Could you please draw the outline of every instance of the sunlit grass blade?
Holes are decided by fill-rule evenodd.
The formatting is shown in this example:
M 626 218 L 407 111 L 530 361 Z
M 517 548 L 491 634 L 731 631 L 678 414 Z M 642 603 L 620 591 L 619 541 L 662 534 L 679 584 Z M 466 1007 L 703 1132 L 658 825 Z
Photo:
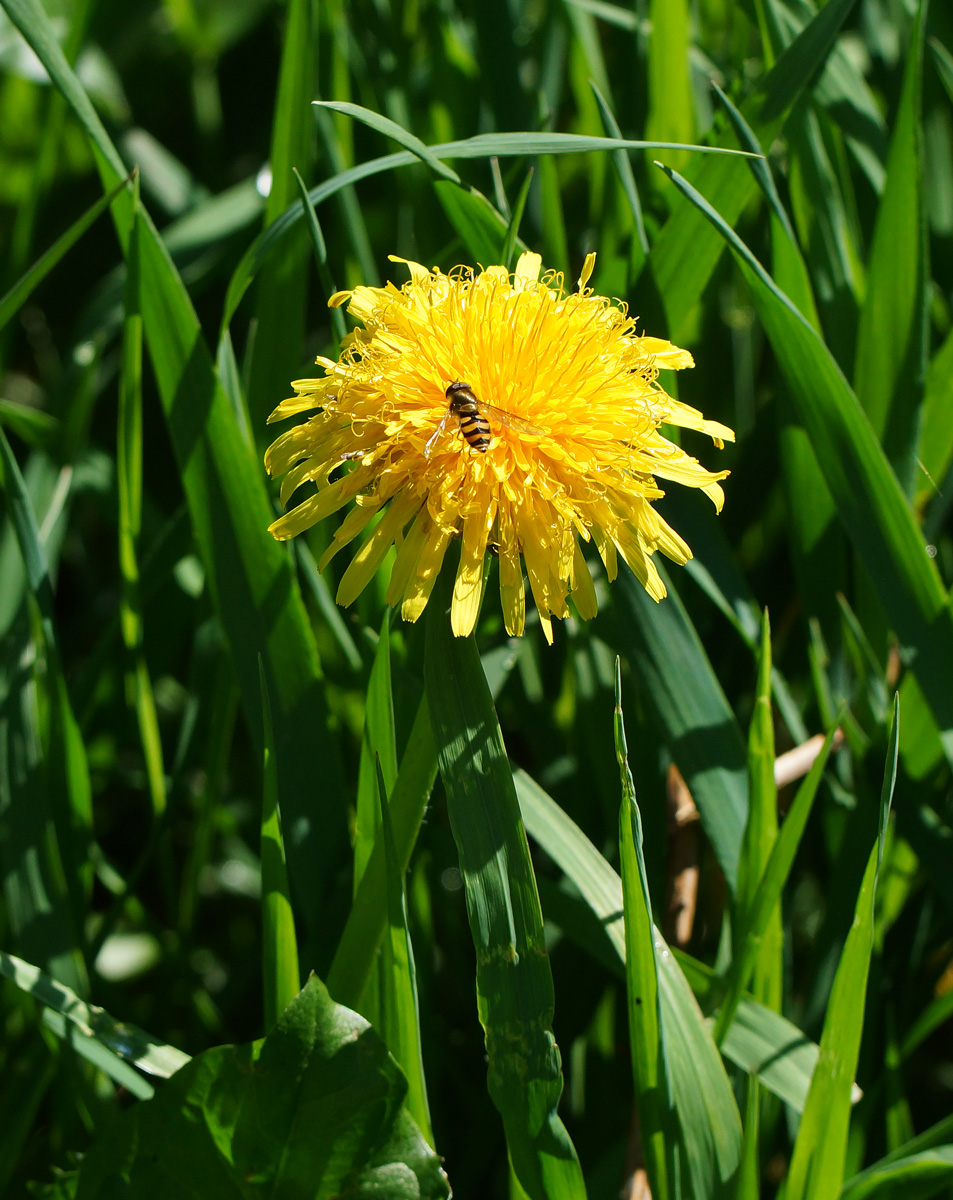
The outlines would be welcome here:
M 885 188 L 880 201 L 868 265 L 866 299 L 860 315 L 853 387 L 906 492 L 910 494 L 916 481 L 915 460 L 927 340 L 927 294 L 926 234 L 923 214 L 920 118 L 924 31 L 927 3 L 920 4 L 906 59 L 902 94 L 892 132 Z
M 897 1197 L 927 1197 L 940 1194 L 949 1187 L 948 1180 L 953 1170 L 953 1116 L 948 1116 L 846 1181 L 841 1196 L 842 1200 L 865 1200 L 876 1197 L 889 1197 L 893 1200 Z M 923 1184 L 924 1192 L 917 1191 L 919 1184 Z
M 113 1081 L 118 1087 L 124 1089 L 138 1100 L 149 1100 L 155 1093 L 154 1087 L 112 1049 L 94 1036 L 90 1036 L 61 1014 L 50 1009 L 44 1009 L 42 1013 L 42 1023 L 75 1052 Z
M 854 4 L 854 0 L 833 0 L 826 4 L 756 86 L 740 110 L 762 145 L 771 146 L 785 119 L 829 54 L 840 28 Z M 701 295 L 724 249 L 705 227 L 705 223 L 690 206 L 678 206 L 653 243 L 650 264 L 654 284 L 663 301 L 669 321 L 669 334 L 678 341 L 677 330 Z M 692 166 L 692 180 L 733 226 L 754 194 L 756 185 L 750 173 L 737 161 L 705 157 Z
M 474 640 L 452 635 L 449 614 L 453 575 L 444 568 L 428 605 L 425 674 L 427 693 L 451 824 L 458 851 L 476 957 L 478 1012 L 485 1032 L 488 1061 L 488 1090 L 503 1119 L 510 1161 L 523 1188 L 533 1200 L 557 1200 L 586 1196 L 582 1173 L 572 1144 L 556 1111 L 563 1084 L 559 1055 L 552 1031 L 554 992 L 535 880 L 510 768 Z
M 648 11 L 653 30 L 648 50 L 648 111 L 646 121 L 646 136 L 656 139 L 688 143 L 692 141 L 695 125 L 689 57 L 690 35 L 689 6 L 686 0 L 652 0 Z M 666 155 L 664 160 L 674 166 L 684 168 L 686 156 L 683 152 Z
M 911 666 L 937 721 L 947 757 L 953 761 L 953 697 L 948 682 L 953 675 L 953 617 L 944 588 L 905 499 L 858 402 L 823 342 L 770 277 L 748 248 L 705 199 L 684 180 L 665 168 L 670 177 L 718 230 L 731 247 L 749 285 L 757 309 L 844 524 L 876 588 L 881 604 L 904 647 L 917 648 Z
M 362 122 L 375 130 L 396 141 L 429 166 L 437 176 L 453 183 L 460 183 L 460 176 L 445 164 L 418 138 L 390 119 L 361 106 L 344 101 L 318 100 L 312 102 L 317 106 L 333 111 L 343 113 Z
M 328 990 L 341 1003 L 353 1008 L 359 1008 L 387 923 L 385 852 L 382 840 L 378 838 L 366 865 L 328 975 Z M 392 791 L 389 808 L 398 864 L 402 873 L 406 871 L 437 773 L 437 754 L 432 732 L 427 701 L 426 697 L 421 701 L 405 748 L 397 778 Z
M 434 144 L 425 148 L 437 159 L 472 159 L 534 156 L 637 149 L 688 149 L 707 155 L 747 156 L 747 152 L 732 148 L 696 146 L 572 134 L 553 131 L 485 134 L 446 143 Z M 230 323 L 245 293 L 258 272 L 278 245 L 303 218 L 301 207 L 297 202 L 289 208 L 249 246 L 230 279 L 224 307 L 223 326 Z M 311 204 L 316 206 L 366 178 L 420 161 L 419 155 L 410 151 L 399 151 L 340 171 L 308 193 Z M 377 273 L 362 268 L 365 283 L 372 285 Z M 26 4 L 33 0 L 3 0 L 12 4 Z
M 305 239 L 299 230 L 270 258 L 259 278 L 253 313 L 257 326 L 251 358 L 248 391 L 252 418 L 256 431 L 262 432 L 267 413 L 287 394 L 289 379 L 299 375 L 305 334 L 308 268 L 304 247 Z M 265 228 L 293 203 L 298 192 L 293 170 L 309 174 L 313 156 L 314 132 L 311 104 L 315 87 L 315 50 L 314 7 L 310 0 L 291 0 L 285 7 L 286 17 L 269 152 L 270 186 L 265 208 Z
M 32 965 L 15 956 L 0 951 L 0 974 L 13 981 L 17 987 L 33 996 L 37 1001 L 74 1024 L 83 1036 L 96 1039 L 103 1046 L 147 1074 L 167 1079 L 189 1061 L 189 1055 L 157 1039 L 132 1024 L 116 1021 L 102 1009 L 87 1004 L 70 989 Z
M 620 852 L 625 928 L 625 955 L 630 1044 L 639 1130 L 650 1187 L 655 1200 L 667 1200 L 677 1194 L 675 1158 L 677 1135 L 668 1088 L 667 1054 L 659 995 L 659 985 L 651 901 L 643 854 L 642 824 L 629 765 L 622 711 L 620 663 L 616 663 L 615 747 L 621 775 Z
M 409 1085 L 405 1106 L 429 1144 L 434 1145 L 423 1065 L 415 964 L 408 922 L 404 877 L 395 843 L 384 776 L 378 760 L 377 783 L 381 820 L 380 825 L 385 854 L 388 928 L 382 947 L 380 981 L 380 1003 L 383 1015 L 380 1031 L 389 1049 L 401 1067 Z
M 637 678 L 651 696 L 654 714 L 664 731 L 673 758 L 688 783 L 699 810 L 702 824 L 730 887 L 734 889 L 747 811 L 744 743 L 733 714 L 687 612 L 662 571 L 669 593 L 663 604 L 656 603 L 626 568 L 615 583 L 615 603 L 624 620 L 619 623 L 616 642 L 631 662 Z
M 896 1200 L 899 1196 L 906 1200 L 925 1200 L 947 1194 L 953 1177 L 953 1143 L 881 1164 L 876 1164 L 855 1176 L 845 1186 L 840 1195 L 842 1200 Z
M 303 917 L 315 931 L 321 931 L 320 908 L 327 881 L 325 867 L 343 847 L 345 831 L 337 744 L 328 733 L 315 644 L 288 558 L 266 531 L 273 514 L 260 467 L 237 422 L 233 407 L 217 378 L 194 308 L 144 208 L 135 227 L 139 238 L 140 300 L 144 331 L 203 562 L 239 680 L 247 719 L 255 739 L 260 736 L 260 692 L 257 657 L 261 652 L 269 674 L 269 690 L 275 705 L 276 750 L 288 805 L 287 824 L 295 832 L 286 846 Z M 4 9 L 25 36 L 76 113 L 97 153 L 98 165 L 107 187 L 125 176 L 125 168 L 77 78 L 64 59 L 45 14 L 35 0 L 2 0 Z M 112 205 L 119 240 L 127 252 L 132 234 L 132 201 L 121 192 Z M 321 760 L 325 816 L 317 820 L 314 810 L 314 761 Z
M 856 903 L 854 919 L 844 945 L 827 1008 L 819 1056 L 795 1144 L 784 1191 L 784 1200 L 834 1200 L 841 1192 L 851 1099 L 851 1087 L 859 1052 L 871 952 L 873 947 L 874 900 L 897 771 L 899 728 L 899 704 L 895 701 L 880 802 L 879 834 L 869 856 Z
M 112 202 L 120 192 L 128 186 L 135 175 L 135 171 L 87 209 L 34 264 L 0 300 L 0 330 L 4 327 L 23 305 L 32 293 Z
M 263 724 L 263 784 L 260 835 L 261 862 L 262 958 L 265 1030 L 271 1031 L 300 988 L 300 972 L 296 933 L 286 863 L 279 802 L 279 786 L 268 684 L 263 664 L 260 659 Z
M 744 925 L 745 937 L 736 949 L 728 975 L 725 994 L 715 1026 L 715 1040 L 722 1044 L 757 960 L 763 938 L 771 923 L 772 915 L 778 913 L 782 890 L 789 875 L 826 765 L 837 727 L 835 724 L 828 733 L 823 747 L 798 791 L 773 844 L 747 911 Z

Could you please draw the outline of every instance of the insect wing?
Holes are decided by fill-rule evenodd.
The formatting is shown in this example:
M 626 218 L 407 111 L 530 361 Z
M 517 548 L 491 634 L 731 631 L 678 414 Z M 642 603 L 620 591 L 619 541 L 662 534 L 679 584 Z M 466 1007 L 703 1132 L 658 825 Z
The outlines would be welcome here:
M 423 453 L 425 458 L 430 457 L 436 444 L 439 440 L 446 429 L 448 421 L 452 414 L 452 410 L 448 408 L 437 428 L 428 440 L 424 447 Z
M 479 406 L 482 414 L 513 431 L 535 436 L 544 436 L 544 431 L 524 420 L 487 402 L 480 401 Z

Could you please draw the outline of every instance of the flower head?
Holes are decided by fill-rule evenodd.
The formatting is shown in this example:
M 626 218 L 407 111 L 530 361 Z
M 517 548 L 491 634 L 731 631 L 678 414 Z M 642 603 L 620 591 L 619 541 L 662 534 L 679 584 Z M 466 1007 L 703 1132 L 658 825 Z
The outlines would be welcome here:
M 670 480 L 705 491 L 720 510 L 724 472 L 712 473 L 658 431 L 663 423 L 703 431 L 719 446 L 734 433 L 667 395 L 657 382 L 658 369 L 692 367 L 692 355 L 661 339 L 639 336 L 626 309 L 587 289 L 595 255 L 587 257 L 576 293 L 565 294 L 560 275 L 540 273 L 541 257 L 524 252 L 513 275 L 500 266 L 443 273 L 406 261 L 412 279 L 402 287 L 358 287 L 331 297 L 362 324 L 347 338 L 339 362 L 319 357 L 325 376 L 293 382 L 296 394 L 279 405 L 270 422 L 316 409 L 310 418 L 281 435 L 266 452 L 266 465 L 272 476 L 282 476 L 282 503 L 307 481 L 317 490 L 269 527 L 277 539 L 288 539 L 354 500 L 320 567 L 379 518 L 344 573 L 336 598 L 343 606 L 352 603 L 396 545 L 387 598 L 411 622 L 423 613 L 450 540 L 459 535 L 461 546 L 450 617 L 456 635 L 470 634 L 478 617 L 487 547 L 497 550 L 503 616 L 509 634 L 522 634 L 525 618 L 524 567 L 546 636 L 552 641 L 551 617 L 567 617 L 569 596 L 582 618 L 596 614 L 595 588 L 579 542 L 593 540 L 611 581 L 619 553 L 657 601 L 666 591 L 651 558 L 657 549 L 679 564 L 692 557 L 687 545 L 650 504 L 664 494 L 656 480 Z

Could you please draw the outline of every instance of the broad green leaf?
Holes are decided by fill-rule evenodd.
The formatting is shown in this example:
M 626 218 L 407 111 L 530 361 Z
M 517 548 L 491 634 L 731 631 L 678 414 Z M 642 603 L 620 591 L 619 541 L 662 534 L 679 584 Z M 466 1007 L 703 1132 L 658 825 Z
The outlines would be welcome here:
M 427 694 L 451 826 L 458 851 L 476 957 L 478 1011 L 485 1034 L 488 1063 L 488 1091 L 502 1117 L 510 1161 L 522 1188 L 534 1200 L 585 1197 L 585 1186 L 576 1153 L 556 1110 L 564 1082 L 552 1027 L 554 1001 L 553 984 L 534 875 L 508 760 L 474 639 L 452 636 L 449 615 L 453 578 L 448 559 L 428 605 L 425 672 Z
M 625 931 L 625 958 L 630 1042 L 634 1085 L 641 1139 L 651 1193 L 658 1200 L 666 1200 L 676 1194 L 675 1140 L 678 1128 L 671 1116 L 664 1023 L 659 996 L 659 983 L 651 902 L 643 854 L 642 824 L 628 759 L 621 702 L 620 662 L 616 661 L 616 701 L 614 727 L 617 756 L 621 775 L 620 852 Z M 692 1152 L 688 1150 L 689 1161 L 694 1165 Z
M 287 801 L 288 859 L 305 920 L 318 932 L 326 866 L 343 845 L 345 831 L 337 744 L 329 737 L 314 640 L 288 558 L 267 533 L 272 514 L 260 467 L 237 422 L 233 408 L 216 375 L 194 309 L 147 214 L 143 209 L 134 229 L 139 240 L 140 285 L 143 325 L 197 540 L 242 691 L 246 717 L 256 739 L 261 727 L 257 656 L 261 652 L 269 675 L 269 691 L 275 703 L 276 755 Z M 4 9 L 29 42 L 76 113 L 96 151 L 105 186 L 113 187 L 125 174 L 124 167 L 77 78 L 64 59 L 48 20 L 36 0 L 2 0 Z M 121 192 L 112 205 L 119 239 L 127 253 L 133 232 L 131 201 Z M 317 815 L 314 802 L 315 761 L 320 761 L 324 791 L 334 811 Z
M 870 853 L 855 908 L 854 918 L 843 949 L 831 992 L 820 1045 L 820 1052 L 802 1117 L 783 1193 L 785 1200 L 836 1200 L 841 1190 L 851 1102 L 851 1087 L 859 1053 L 871 952 L 873 947 L 874 900 L 897 771 L 899 735 L 899 704 L 895 701 L 881 796 L 879 835 Z
M 630 572 L 624 568 L 614 586 L 615 605 L 620 617 L 615 642 L 629 659 L 637 679 L 651 699 L 653 712 L 664 731 L 670 753 L 692 791 L 704 829 L 730 887 L 734 889 L 747 809 L 744 743 L 733 714 L 685 608 L 662 571 L 670 595 L 660 604 L 653 601 Z
M 844 524 L 869 575 L 938 724 L 947 757 L 953 762 L 953 696 L 947 683 L 953 675 L 953 619 L 949 599 L 898 484 L 856 398 L 821 340 L 712 206 L 685 181 L 675 176 L 676 184 L 706 216 L 729 243 L 750 288 L 757 309 Z
M 181 1068 L 153 1099 L 134 1107 L 106 1128 L 83 1159 L 77 1200 L 98 1200 L 125 1190 L 145 1200 L 165 1200 L 171 1193 L 188 1200 L 215 1196 L 254 1197 L 293 1196 L 348 1200 L 382 1192 L 396 1200 L 448 1197 L 450 1189 L 439 1162 L 401 1106 L 407 1088 L 397 1066 L 372 1028 L 360 1016 L 334 1003 L 314 975 L 282 1016 L 276 1028 L 263 1041 L 208 1050 Z
M 926 238 L 921 190 L 922 163 L 920 125 L 924 27 L 927 6 L 924 1 L 920 6 L 910 42 L 899 109 L 893 126 L 885 187 L 879 206 L 868 266 L 867 290 L 859 327 L 854 376 L 854 389 L 905 491 L 910 494 L 916 481 L 915 463 L 927 335 L 927 295 Z

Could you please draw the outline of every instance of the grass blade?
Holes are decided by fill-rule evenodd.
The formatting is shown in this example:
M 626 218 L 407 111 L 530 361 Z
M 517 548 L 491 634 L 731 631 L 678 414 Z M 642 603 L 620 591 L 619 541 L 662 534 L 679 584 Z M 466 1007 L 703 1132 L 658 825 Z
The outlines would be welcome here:
M 621 775 L 620 850 L 625 929 L 625 958 L 631 1056 L 640 1136 L 652 1196 L 659 1200 L 666 1200 L 675 1194 L 676 1180 L 675 1156 L 676 1128 L 673 1124 L 668 1089 L 668 1078 L 651 903 L 643 854 L 642 824 L 628 759 L 621 702 L 621 663 L 616 659 L 616 703 L 614 721 L 616 751 Z
M 473 637 L 455 638 L 450 629 L 449 612 L 453 576 L 446 565 L 427 608 L 426 686 L 443 782 L 466 891 L 468 915 L 477 955 L 478 1010 L 486 1035 L 489 1092 L 503 1119 L 510 1161 L 522 1188 L 534 1200 L 552 1200 L 586 1196 L 576 1152 L 556 1111 L 563 1084 L 559 1055 L 551 1029 L 554 1002 L 552 976 L 546 950 L 536 885 L 511 771 Z
M 143 325 L 200 552 L 209 578 L 211 591 L 235 664 L 249 727 L 255 740 L 261 731 L 258 653 L 263 657 L 275 706 L 276 751 L 289 811 L 285 814 L 291 835 L 287 848 L 291 871 L 309 928 L 320 934 L 325 867 L 343 848 L 345 834 L 338 749 L 328 732 L 315 643 L 288 558 L 266 531 L 273 515 L 260 466 L 239 427 L 232 404 L 217 378 L 194 308 L 144 208 L 135 227 L 139 238 L 140 296 Z M 125 168 L 77 78 L 64 59 L 47 18 L 36 0 L 0 0 L 76 113 L 96 151 L 101 174 L 110 188 L 125 176 Z M 121 192 L 112 205 L 119 239 L 127 252 L 133 231 L 131 199 Z M 314 811 L 314 756 L 323 763 L 323 795 L 330 810 L 317 820 Z
M 804 93 L 830 53 L 840 28 L 854 4 L 854 0 L 829 0 L 761 80 L 740 110 L 762 145 L 770 146 L 799 97 Z M 669 333 L 678 341 L 679 327 L 697 303 L 724 249 L 705 227 L 705 221 L 689 206 L 681 206 L 674 211 L 653 244 L 650 265 L 654 285 L 664 304 L 669 323 Z M 756 185 L 749 172 L 732 160 L 704 158 L 694 168 L 691 179 L 733 226 L 754 194 Z
M 302 361 L 307 309 L 307 262 L 304 250 L 305 240 L 300 229 L 269 259 L 258 281 L 254 310 L 257 327 L 251 356 L 248 395 L 254 401 L 251 414 L 255 429 L 261 431 L 269 411 L 287 394 L 289 378 L 298 377 Z M 316 41 L 313 0 L 291 0 L 286 6 L 285 26 L 269 153 L 271 184 L 265 207 L 264 224 L 266 228 L 294 202 L 297 192 L 294 169 L 308 175 L 314 155 L 314 123 L 310 106 L 315 86 L 314 48 Z
M 669 1054 L 670 1087 L 694 1185 L 702 1196 L 715 1195 L 732 1178 L 740 1161 L 742 1138 L 740 1117 L 724 1067 L 683 971 L 656 928 L 654 933 L 662 1022 Z M 623 917 L 624 904 L 622 881 L 585 835 L 526 773 L 516 772 L 519 801 L 528 832 L 572 880 L 603 925 L 621 961 L 625 961 L 626 947 Z
M 856 905 L 854 918 L 841 956 L 828 1005 L 817 1064 L 795 1144 L 784 1193 L 785 1200 L 835 1200 L 841 1191 L 851 1098 L 851 1085 L 858 1060 L 870 958 L 873 945 L 874 900 L 896 777 L 899 737 L 899 703 L 895 701 L 881 797 L 879 834 L 869 856 Z
M 757 960 L 763 938 L 771 922 L 772 914 L 777 914 L 782 891 L 793 864 L 830 751 L 837 728 L 836 723 L 828 733 L 824 745 L 797 793 L 778 835 L 771 846 L 770 853 L 748 911 L 745 924 L 745 937 L 732 961 L 714 1035 L 717 1043 L 722 1044 Z
M 910 494 L 915 481 L 915 457 L 927 338 L 927 295 L 926 238 L 921 191 L 921 151 L 920 118 L 924 31 L 927 3 L 920 4 L 909 47 L 899 109 L 895 120 L 887 164 L 886 186 L 880 201 L 869 260 L 866 299 L 860 316 L 853 387 L 884 447 L 905 491 Z
M 133 1025 L 115 1020 L 101 1008 L 87 1004 L 69 988 L 55 980 L 34 966 L 15 956 L 0 951 L 0 973 L 52 1011 L 65 1017 L 83 1036 L 95 1039 L 103 1046 L 147 1074 L 167 1079 L 189 1061 L 189 1056 L 176 1048 L 160 1041 Z
M 408 922 L 404 874 L 399 861 L 390 815 L 385 780 L 378 760 L 377 781 L 386 872 L 388 935 L 384 939 L 381 966 L 380 1000 L 383 1013 L 381 1031 L 388 1048 L 400 1065 L 408 1084 L 406 1107 L 429 1144 L 434 1145 L 422 1056 L 415 964 Z
M 319 100 L 312 102 L 315 106 L 348 115 L 396 141 L 431 168 L 438 177 L 457 184 L 461 182 L 459 175 L 440 160 L 430 147 L 426 146 L 421 140 L 390 119 L 361 106 L 343 101 Z
M 646 122 L 646 135 L 652 138 L 687 143 L 692 141 L 695 123 L 689 60 L 690 29 L 689 8 L 686 0 L 653 0 L 648 11 L 653 33 L 649 41 L 648 65 L 648 112 Z M 684 168 L 686 154 L 673 153 L 663 159 L 673 166 Z
M 4 328 L 23 305 L 32 293 L 112 202 L 136 177 L 138 172 L 134 171 L 87 209 L 85 213 L 73 223 L 0 300 L 0 329 Z
M 287 871 L 279 805 L 279 787 L 268 685 L 263 663 L 259 659 L 263 721 L 263 785 L 260 841 L 261 851 L 261 896 L 263 939 L 262 968 L 265 1027 L 266 1032 L 273 1029 L 301 987 L 297 941 Z
M 690 787 L 700 813 L 702 825 L 730 886 L 734 890 L 747 809 L 744 743 L 733 714 L 695 630 L 677 594 L 662 571 L 670 595 L 661 606 L 651 599 L 629 570 L 622 570 L 616 583 L 615 601 L 622 617 L 616 643 L 624 648 L 639 681 L 651 696 L 654 714 L 663 728 L 673 758 Z
M 772 660 L 769 616 L 765 609 L 762 626 L 757 688 L 748 741 L 749 809 L 739 873 L 739 886 L 735 909 L 734 952 L 739 954 L 746 941 L 755 901 L 778 835 L 777 806 L 777 789 L 774 776 L 775 750 L 773 718 L 771 703 L 771 676 Z M 751 991 L 758 1001 L 776 1011 L 781 1011 L 782 931 L 779 898 L 777 904 L 770 910 L 764 927 L 760 932 L 760 945 L 755 956 Z
M 692 186 L 666 168 L 673 181 L 711 221 L 731 247 L 749 285 L 757 309 L 846 528 L 874 584 L 885 611 L 904 648 L 915 652 L 911 666 L 939 726 L 947 759 L 953 762 L 953 696 L 947 683 L 953 675 L 953 617 L 944 588 L 896 480 L 855 397 L 822 341 L 726 222 Z
M 361 1002 L 387 922 L 385 850 L 381 839 L 377 839 L 360 881 L 345 928 L 338 944 L 328 976 L 328 989 L 340 1003 L 355 1009 Z M 426 695 L 418 709 L 392 793 L 389 807 L 399 869 L 406 871 L 437 773 L 437 754 L 431 727 Z
M 92 884 L 92 868 L 87 855 L 92 837 L 92 807 L 90 779 L 85 747 L 72 707 L 61 662 L 55 630 L 52 587 L 47 562 L 22 474 L 4 433 L 0 429 L 0 482 L 26 571 L 28 586 L 39 611 L 40 641 L 46 661 L 46 683 L 49 711 L 44 750 L 47 767 L 47 796 L 56 833 L 57 850 L 51 851 L 54 872 L 65 871 L 65 885 L 73 914 L 85 911 L 85 899 Z M 75 957 L 69 975 L 75 985 L 85 989 L 85 970 Z M 79 945 L 74 931 L 70 939 L 74 947 Z M 62 866 L 53 863 L 54 859 L 61 859 Z
M 138 260 L 134 250 L 139 240 L 133 237 L 133 250 L 128 261 L 118 413 L 116 469 L 119 504 L 119 554 L 122 589 L 120 605 L 120 626 L 129 661 L 126 673 L 127 701 L 135 711 L 146 768 L 146 776 L 154 820 L 162 819 L 167 803 L 161 740 L 152 685 L 142 645 L 143 634 L 138 557 L 142 513 L 142 318 L 138 303 L 139 286 Z

